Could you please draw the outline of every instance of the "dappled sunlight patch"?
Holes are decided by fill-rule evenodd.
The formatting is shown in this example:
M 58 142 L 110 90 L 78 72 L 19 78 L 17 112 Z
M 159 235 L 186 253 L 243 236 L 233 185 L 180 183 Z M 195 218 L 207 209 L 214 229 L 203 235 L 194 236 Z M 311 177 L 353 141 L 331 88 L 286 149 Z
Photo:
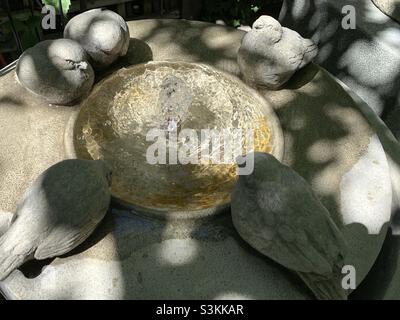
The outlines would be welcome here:
M 197 257 L 199 249 L 197 241 L 193 240 L 188 240 L 170 239 L 172 240 L 167 240 L 161 243 L 159 248 L 157 248 L 159 259 L 162 264 L 175 265 L 186 265 L 192 263 Z

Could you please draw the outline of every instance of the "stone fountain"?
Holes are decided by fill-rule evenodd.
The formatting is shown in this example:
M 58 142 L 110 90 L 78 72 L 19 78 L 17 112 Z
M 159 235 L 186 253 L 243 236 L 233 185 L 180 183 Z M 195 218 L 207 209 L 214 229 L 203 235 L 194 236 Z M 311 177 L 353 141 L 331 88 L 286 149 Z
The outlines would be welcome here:
M 357 269 L 357 284 L 361 283 L 371 269 L 382 247 L 395 202 L 391 179 L 396 172 L 389 166 L 396 157 L 398 147 L 376 115 L 344 85 L 319 66 L 312 63 L 298 72 L 279 90 L 249 87 L 241 81 L 236 58 L 244 32 L 202 22 L 163 20 L 145 20 L 128 23 L 131 39 L 128 54 L 110 69 L 103 72 L 104 79 L 97 83 L 89 96 L 76 106 L 49 106 L 46 100 L 24 89 L 11 72 L 1 78 L 0 119 L 1 149 L 7 151 L 0 154 L 0 210 L 14 212 L 19 196 L 39 174 L 53 164 L 66 158 L 107 159 L 114 169 L 112 192 L 114 199 L 109 213 L 95 232 L 85 243 L 68 254 L 51 260 L 29 262 L 0 283 L 0 289 L 8 299 L 234 299 L 313 299 L 313 294 L 291 272 L 254 250 L 241 239 L 233 227 L 229 211 L 230 193 L 235 183 L 232 165 L 209 166 L 200 164 L 183 169 L 178 166 L 149 166 L 144 159 L 148 144 L 143 133 L 150 127 L 182 128 L 225 127 L 229 125 L 242 128 L 249 124 L 257 137 L 256 150 L 270 152 L 305 178 L 345 237 L 349 251 L 345 262 Z M 166 76 L 182 79 L 190 93 L 192 106 L 177 122 L 156 118 L 164 110 L 160 92 Z M 245 111 L 237 107 L 244 104 L 252 105 Z
M 232 135 L 234 129 L 251 129 L 256 140 L 254 141 L 255 151 L 268 152 L 281 159 L 283 152 L 283 139 L 280 126 L 272 107 L 254 90 L 246 86 L 234 77 L 205 65 L 179 62 L 151 62 L 118 71 L 100 83 L 86 100 L 82 102 L 79 114 L 72 118 L 66 132 L 66 149 L 71 158 L 96 159 L 104 159 L 114 168 L 113 185 L 112 189 L 114 197 L 121 203 L 138 210 L 164 218 L 173 216 L 186 218 L 211 215 L 229 206 L 230 196 L 236 181 L 236 167 L 233 163 L 221 164 L 210 164 L 206 161 L 198 164 L 181 165 L 176 161 L 176 165 L 156 164 L 147 162 L 147 151 L 155 142 L 146 140 L 149 130 L 156 128 L 161 129 L 169 127 L 165 122 L 174 117 L 179 125 L 176 134 L 188 128 L 200 131 L 205 129 L 221 131 L 229 127 L 232 131 L 227 135 Z M 182 120 L 175 117 L 172 109 L 169 115 L 164 115 L 162 101 L 160 101 L 164 79 L 171 76 L 186 82 L 189 92 L 184 92 L 185 96 L 190 96 L 189 103 L 190 107 Z M 179 101 L 166 101 L 178 109 Z M 198 145 L 195 152 L 201 152 L 202 145 Z M 181 109 L 177 114 L 183 118 Z

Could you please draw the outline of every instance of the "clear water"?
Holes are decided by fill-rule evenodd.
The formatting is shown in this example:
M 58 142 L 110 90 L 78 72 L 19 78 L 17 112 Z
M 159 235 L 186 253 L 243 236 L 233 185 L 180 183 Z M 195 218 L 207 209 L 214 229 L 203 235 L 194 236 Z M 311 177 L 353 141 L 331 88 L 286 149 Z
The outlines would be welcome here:
M 198 210 L 228 203 L 237 177 L 235 164 L 211 164 L 207 162 L 196 165 L 150 165 L 146 160 L 146 151 L 154 142 L 146 141 L 146 136 L 150 129 L 154 128 L 175 130 L 194 129 L 200 134 L 201 129 L 232 130 L 240 128 L 253 130 L 255 137 L 255 151 L 271 152 L 271 130 L 263 111 L 265 107 L 264 102 L 240 82 L 206 66 L 182 63 L 160 62 L 123 69 L 101 82 L 83 104 L 75 126 L 75 147 L 78 157 L 88 159 L 104 159 L 113 167 L 113 180 L 112 191 L 114 196 L 124 201 L 145 207 L 169 210 Z M 180 117 L 177 123 L 169 123 L 159 101 L 161 86 L 165 77 L 172 75 L 183 80 L 191 91 L 191 100 L 187 110 L 171 110 Z M 183 145 L 186 141 L 179 141 L 177 145 Z

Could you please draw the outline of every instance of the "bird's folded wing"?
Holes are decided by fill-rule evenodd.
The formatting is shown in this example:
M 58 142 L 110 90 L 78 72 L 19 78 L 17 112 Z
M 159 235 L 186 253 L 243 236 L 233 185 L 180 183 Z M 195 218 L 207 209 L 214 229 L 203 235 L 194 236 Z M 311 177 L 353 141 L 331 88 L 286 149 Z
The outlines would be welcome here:
M 269 248 L 269 256 L 287 268 L 299 272 L 319 274 L 322 275 L 331 273 L 332 271 L 333 262 L 328 259 L 325 255 L 317 250 L 311 240 L 302 243 L 299 241 L 287 241 L 282 235 L 276 234 Z M 304 238 L 304 235 L 300 235 L 303 231 L 301 230 L 296 231 L 296 238 L 300 237 Z
M 342 235 L 330 217 L 329 211 L 327 210 L 304 181 L 297 179 L 297 182 L 290 186 L 285 186 L 265 189 L 269 191 L 269 198 L 275 197 L 273 202 L 274 206 L 270 205 L 269 210 L 276 218 L 280 217 L 279 224 L 275 226 L 276 231 L 272 239 L 269 240 L 268 249 L 268 256 L 284 266 L 295 271 L 323 275 L 331 273 L 334 267 L 338 264 L 345 253 L 346 247 L 344 239 Z M 262 229 L 258 237 L 263 238 Z M 299 199 L 299 202 L 294 202 L 293 199 Z M 259 207 L 260 212 L 266 209 Z M 276 192 L 278 188 L 280 192 Z
M 46 239 L 44 239 L 38 247 L 34 255 L 35 259 L 40 260 L 62 255 L 70 251 L 86 240 L 97 226 L 98 222 L 94 220 L 88 220 L 83 223 L 79 225 L 61 225 L 52 230 Z

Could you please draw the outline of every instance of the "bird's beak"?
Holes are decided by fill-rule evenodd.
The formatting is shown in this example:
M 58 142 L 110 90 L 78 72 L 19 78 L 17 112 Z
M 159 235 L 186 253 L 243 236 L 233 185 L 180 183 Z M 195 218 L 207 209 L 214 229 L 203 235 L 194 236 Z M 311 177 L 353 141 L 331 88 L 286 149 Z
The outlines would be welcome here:
M 87 62 L 83 61 L 77 64 L 77 65 L 80 70 L 85 70 L 89 67 L 88 66 Z

